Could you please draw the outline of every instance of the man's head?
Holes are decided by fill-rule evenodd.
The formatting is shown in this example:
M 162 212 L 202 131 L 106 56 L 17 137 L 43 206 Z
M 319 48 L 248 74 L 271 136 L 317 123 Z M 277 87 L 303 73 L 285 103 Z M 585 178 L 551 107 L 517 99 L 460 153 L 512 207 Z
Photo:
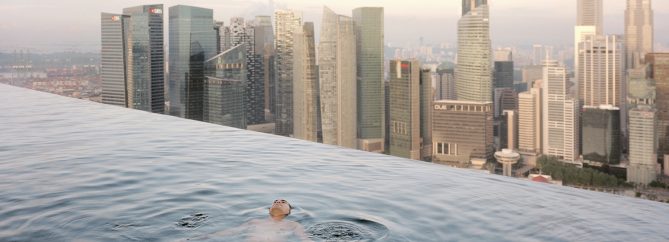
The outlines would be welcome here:
M 282 199 L 278 199 L 273 202 L 273 203 L 269 210 L 270 215 L 273 216 L 287 216 L 291 213 L 292 207 L 286 200 Z

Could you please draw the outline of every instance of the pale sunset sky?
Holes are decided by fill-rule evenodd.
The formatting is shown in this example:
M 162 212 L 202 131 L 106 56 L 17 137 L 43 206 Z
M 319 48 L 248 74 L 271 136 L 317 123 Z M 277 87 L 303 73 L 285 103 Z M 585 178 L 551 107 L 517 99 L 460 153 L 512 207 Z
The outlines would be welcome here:
M 119 0 L 106 1 L 94 0 L 0 0 L 0 51 L 10 51 L 14 49 L 29 48 L 39 52 L 69 50 L 99 52 L 100 38 L 100 12 L 121 13 L 123 8 L 137 5 L 161 3 L 167 8 L 180 4 L 214 9 L 215 20 L 228 22 L 231 17 L 239 16 L 249 18 L 259 15 L 271 15 L 273 9 L 287 8 L 303 12 L 304 20 L 315 22 L 317 30 L 320 25 L 322 7 L 326 5 L 338 13 L 350 16 L 353 8 L 367 6 L 381 6 L 385 8 L 385 20 L 386 42 L 394 46 L 405 46 L 417 43 L 421 35 L 427 43 L 455 43 L 457 23 L 461 10 L 461 0 L 421 0 L 407 1 L 385 0 L 196 0 L 165 0 L 161 1 Z M 491 30 L 493 47 L 506 46 L 528 46 L 535 43 L 559 46 L 571 45 L 576 15 L 576 0 L 489 0 L 491 12 Z M 625 0 L 604 0 L 605 32 L 611 34 L 623 34 Z M 653 6 L 655 17 L 655 42 L 669 47 L 669 0 L 653 0 Z

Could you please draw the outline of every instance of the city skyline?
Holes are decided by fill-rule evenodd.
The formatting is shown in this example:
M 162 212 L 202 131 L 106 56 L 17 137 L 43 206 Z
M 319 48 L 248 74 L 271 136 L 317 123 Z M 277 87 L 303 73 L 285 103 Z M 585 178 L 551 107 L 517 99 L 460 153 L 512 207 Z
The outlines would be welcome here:
M 386 35 L 386 44 L 405 47 L 419 42 L 419 36 L 425 39 L 426 43 L 435 44 L 446 42 L 455 45 L 457 24 L 461 10 L 460 1 L 427 1 L 423 4 L 386 3 L 378 0 L 356 1 L 303 1 L 295 0 L 275 1 L 272 8 L 269 1 L 191 1 L 166 0 L 161 2 L 166 8 L 181 4 L 214 9 L 214 20 L 229 22 L 230 18 L 239 16 L 250 19 L 258 15 L 273 15 L 272 9 L 289 8 L 303 13 L 304 21 L 314 21 L 317 41 L 318 41 L 322 8 L 325 4 L 336 12 L 348 13 L 355 8 L 365 6 L 381 6 L 385 7 Z M 89 21 L 99 18 L 99 12 L 113 12 L 124 7 L 143 4 L 141 2 L 126 0 L 110 2 L 94 2 L 75 0 L 65 1 L 57 6 L 46 8 L 43 0 L 31 0 L 25 1 L 7 0 L 0 8 L 5 13 L 0 18 L 0 29 L 5 39 L 0 47 L 0 51 L 10 51 L 14 49 L 30 48 L 38 52 L 64 51 L 68 50 L 96 52 L 100 47 L 99 33 L 100 29 L 99 22 Z M 513 45 L 518 46 L 530 46 L 534 43 L 561 46 L 571 46 L 572 34 L 558 35 L 550 35 L 547 31 L 552 30 L 562 33 L 571 33 L 577 20 L 577 1 L 543 2 L 536 2 L 521 0 L 511 2 L 491 1 L 491 32 L 493 47 Z M 604 34 L 624 34 L 625 0 L 615 0 L 604 2 Z M 669 26 L 658 24 L 655 28 L 656 51 L 669 48 Z M 656 2 L 653 7 L 656 23 L 669 22 L 669 5 Z M 29 20 L 26 15 L 18 14 L 27 11 L 34 12 Z M 421 12 L 420 16 L 410 15 L 414 12 Z M 522 23 L 527 28 L 515 28 Z M 527 22 L 528 18 L 542 20 Z

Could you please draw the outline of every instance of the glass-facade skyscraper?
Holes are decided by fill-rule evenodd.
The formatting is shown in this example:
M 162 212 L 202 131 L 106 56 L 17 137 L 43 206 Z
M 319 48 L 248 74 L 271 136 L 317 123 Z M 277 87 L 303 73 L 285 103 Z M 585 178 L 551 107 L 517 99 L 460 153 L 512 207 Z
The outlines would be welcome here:
M 384 9 L 381 7 L 362 7 L 353 10 L 353 19 L 355 24 L 357 48 L 357 74 L 358 78 L 357 89 L 357 120 L 358 128 L 359 149 L 375 152 L 383 152 L 384 112 L 384 89 L 383 85 L 384 71 Z
M 488 4 L 486 0 L 463 0 L 463 11 L 462 16 L 458 23 L 458 44 L 457 65 L 455 71 L 456 93 L 458 100 L 485 102 L 492 102 L 492 68 L 489 14 Z
M 420 144 L 421 130 L 421 124 L 420 120 L 421 116 L 420 81 L 421 74 L 420 67 L 420 63 L 416 60 L 409 61 L 395 60 L 390 60 L 390 101 L 389 107 L 390 117 L 390 142 L 389 151 L 390 155 L 417 160 L 421 160 L 421 148 Z
M 608 106 L 593 107 L 587 106 L 582 109 L 580 121 L 581 121 L 581 152 L 584 160 L 597 162 L 605 164 L 619 164 L 622 152 L 621 140 L 620 138 L 621 132 L 620 117 L 621 113 L 619 108 L 608 105 Z
M 357 103 L 356 42 L 353 18 L 337 14 L 325 6 L 324 8 L 321 35 L 318 50 L 319 79 L 323 143 L 350 148 L 357 148 Z
M 125 38 L 127 42 L 127 64 L 128 106 L 132 108 L 157 113 L 164 113 L 165 108 L 164 85 L 165 78 L 164 51 L 164 41 L 163 8 L 162 4 L 146 5 L 126 8 L 122 11 L 124 15 L 129 15 L 131 18 Z
M 101 13 L 101 71 L 102 93 L 102 102 L 106 104 L 128 107 L 127 98 L 127 87 L 126 83 L 127 77 L 127 56 L 125 36 L 128 26 L 130 20 L 130 16 L 120 14 L 106 13 Z
M 645 54 L 653 52 L 654 40 L 654 18 L 651 0 L 627 0 L 627 7 L 625 11 L 625 40 L 626 56 L 625 65 L 626 69 L 632 69 L 642 64 Z
M 247 128 L 244 99 L 247 74 L 246 73 L 246 47 L 242 44 L 226 51 L 206 61 L 204 93 L 204 121 L 206 122 L 228 126 L 243 129 Z
M 298 28 L 302 28 L 302 19 L 301 14 L 288 10 L 277 10 L 275 13 L 275 37 L 274 41 L 275 53 L 274 61 L 275 81 L 275 91 L 276 95 L 275 102 L 275 134 L 287 136 L 293 134 L 293 74 L 293 62 L 294 34 Z
M 169 37 L 170 41 L 169 52 L 169 65 L 170 69 L 169 80 L 170 114 L 175 116 L 202 121 L 203 117 L 204 68 L 204 62 L 217 54 L 217 40 L 216 31 L 214 27 L 213 10 L 204 8 L 195 7 L 180 5 L 169 7 L 169 20 L 170 25 Z
M 317 133 L 318 129 L 318 105 L 317 101 L 318 97 L 318 69 L 316 63 L 316 57 L 314 31 L 314 26 L 312 22 L 305 22 L 302 28 L 295 32 L 293 76 L 294 80 L 293 84 L 294 92 L 293 90 L 294 130 L 293 128 L 295 138 L 316 142 L 318 141 Z

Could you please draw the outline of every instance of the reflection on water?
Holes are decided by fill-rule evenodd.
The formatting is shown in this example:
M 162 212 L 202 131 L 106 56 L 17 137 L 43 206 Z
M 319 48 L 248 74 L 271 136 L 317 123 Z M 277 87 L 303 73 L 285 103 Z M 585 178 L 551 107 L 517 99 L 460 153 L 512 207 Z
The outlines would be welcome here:
M 266 218 L 270 203 L 277 198 L 287 198 L 295 208 L 288 219 L 299 222 L 317 240 L 336 241 L 340 238 L 367 241 L 637 241 L 669 241 L 669 205 L 649 201 L 524 181 L 451 168 L 427 163 L 345 149 L 120 108 L 0 85 L 0 241 L 130 241 L 183 240 L 238 226 L 249 220 Z M 235 236 L 211 240 L 227 241 L 244 238 Z

